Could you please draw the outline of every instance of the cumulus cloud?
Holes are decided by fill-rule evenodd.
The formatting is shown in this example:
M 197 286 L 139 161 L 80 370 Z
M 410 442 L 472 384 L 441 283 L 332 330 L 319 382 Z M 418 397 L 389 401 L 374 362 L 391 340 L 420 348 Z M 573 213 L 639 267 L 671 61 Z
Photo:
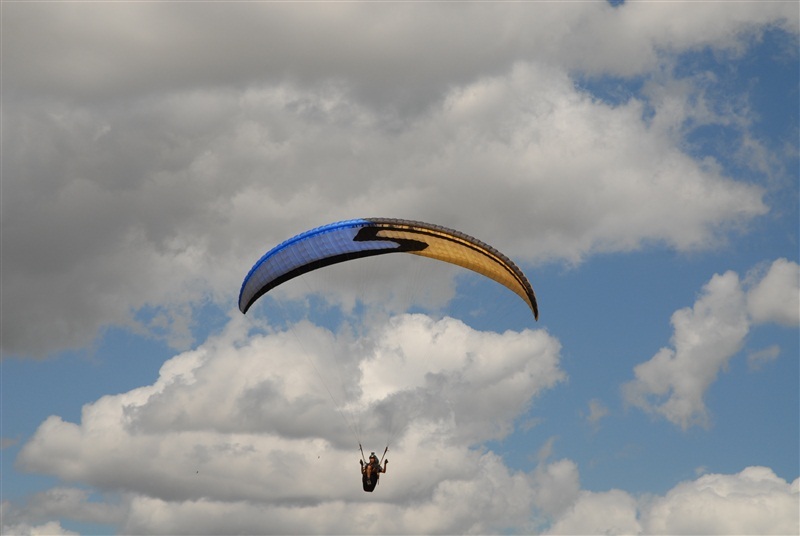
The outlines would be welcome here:
M 591 399 L 588 404 L 588 410 L 581 412 L 581 417 L 585 419 L 588 424 L 592 426 L 595 430 L 599 429 L 599 424 L 602 419 L 609 415 L 610 410 L 607 405 L 598 399 Z
M 456 479 L 440 481 L 429 494 L 399 503 L 394 499 L 359 500 L 355 497 L 304 505 L 282 504 L 278 502 L 263 504 L 241 501 L 219 501 L 209 498 L 177 503 L 139 496 L 131 503 L 130 516 L 122 532 L 142 534 L 157 532 L 171 533 L 184 532 L 203 534 L 254 533 L 260 534 L 313 533 L 365 533 L 443 534 L 496 532 L 507 527 L 524 526 L 530 514 L 528 492 L 523 475 L 513 474 L 494 456 L 486 454 L 471 460 L 474 465 Z M 375 493 L 391 493 L 390 487 L 398 486 L 396 482 L 379 485 Z M 390 473 L 381 478 L 389 480 Z
M 753 322 L 757 324 L 771 322 L 791 327 L 800 326 L 800 265 L 783 258 L 775 261 L 771 264 L 767 272 L 749 291 L 747 295 L 747 307 Z
M 548 519 L 559 519 L 575 502 L 581 493 L 578 467 L 576 463 L 571 460 L 565 459 L 549 462 L 543 458 L 530 476 L 529 480 L 533 495 L 532 500 L 537 509 Z
M 75 534 L 70 531 L 62 529 L 59 522 L 52 521 L 53 518 L 107 525 L 114 525 L 122 521 L 127 508 L 123 502 L 99 501 L 90 499 L 90 493 L 85 489 L 58 487 L 34 494 L 23 507 L 13 505 L 7 501 L 3 503 L 3 534 Z
M 153 451 L 164 474 L 146 475 L 159 480 L 149 489 L 133 482 L 133 471 L 113 486 L 128 488 L 112 502 L 89 501 L 85 491 L 61 487 L 39 495 L 23 508 L 4 503 L 4 528 L 61 528 L 52 518 L 94 520 L 116 525 L 121 532 L 141 534 L 164 533 L 220 534 L 243 533 L 385 533 L 430 534 L 516 532 L 554 534 L 791 534 L 798 532 L 800 483 L 783 480 L 766 467 L 748 467 L 737 474 L 705 474 L 692 481 L 681 482 L 664 495 L 634 495 L 621 490 L 591 491 L 581 489 L 577 463 L 567 459 L 548 461 L 546 451 L 535 468 L 528 473 L 512 470 L 495 453 L 464 448 L 446 437 L 453 432 L 440 425 L 426 425 L 408 432 L 375 494 L 366 497 L 357 487 L 356 451 L 338 452 L 328 444 L 291 441 L 278 450 L 273 438 L 255 435 L 232 435 L 224 446 L 219 435 L 187 438 L 187 443 L 218 443 L 212 455 L 222 458 L 215 469 L 207 458 L 198 471 L 197 460 L 189 467 L 172 441 Z M 97 449 L 77 464 L 86 466 L 77 479 L 91 479 L 101 489 L 110 485 L 98 482 L 89 458 L 100 453 Z M 286 467 L 286 478 L 279 479 L 273 463 L 279 458 Z M 120 426 L 113 418 L 106 423 L 106 433 Z M 126 461 L 142 470 L 140 456 Z M 122 477 L 121 466 L 103 468 Z M 174 486 L 168 491 L 167 482 L 176 479 L 185 481 Z M 64 456 L 52 446 L 49 456 Z M 42 427 L 39 436 L 55 433 Z M 86 415 L 79 427 L 90 427 Z M 274 467 L 264 473 L 264 464 Z
M 22 536 L 78 536 L 79 533 L 65 529 L 57 522 L 49 522 L 39 525 L 31 525 L 26 523 L 2 525 L 3 532 L 7 534 L 12 534 Z
M 479 332 L 452 318 L 433 319 L 424 315 L 403 315 L 375 322 L 358 345 L 345 327 L 335 333 L 304 321 L 284 330 L 264 330 L 237 315 L 222 334 L 165 362 L 155 383 L 120 394 L 107 396 L 85 406 L 78 424 L 51 415 L 24 446 L 16 462 L 20 468 L 53 476 L 81 488 L 60 487 L 38 494 L 22 505 L 4 504 L 4 532 L 65 532 L 57 519 L 113 525 L 122 533 L 387 533 L 430 534 L 520 532 L 571 533 L 725 533 L 738 526 L 760 533 L 778 533 L 796 528 L 798 483 L 788 484 L 766 468 L 749 468 L 737 475 L 708 474 L 681 484 L 663 496 L 635 496 L 619 490 L 582 491 L 578 465 L 568 458 L 551 461 L 553 438 L 541 447 L 537 466 L 528 473 L 510 468 L 500 456 L 482 446 L 485 441 L 504 438 L 535 398 L 565 378 L 559 367 L 559 343 L 544 331 Z M 376 451 L 394 426 L 387 473 L 373 495 L 365 495 L 359 486 L 357 436 Z
M 629 403 L 662 416 L 685 429 L 695 424 L 704 426 L 708 425 L 708 412 L 703 400 L 705 392 L 731 357 L 740 350 L 749 327 L 745 306 L 745 296 L 738 277 L 733 271 L 720 275 L 716 275 L 704 286 L 702 294 L 692 308 L 686 308 L 675 312 L 671 320 L 674 330 L 672 341 L 675 348 L 663 348 L 650 360 L 634 367 L 635 380 L 623 385 L 624 396 Z
M 737 474 L 708 474 L 691 481 L 681 482 L 662 496 L 635 496 L 621 490 L 611 490 L 599 492 L 582 490 L 575 494 L 567 508 L 551 519 L 551 524 L 542 532 L 546 534 L 796 534 L 800 529 L 799 518 L 800 510 L 798 480 L 790 483 L 777 476 L 767 467 L 749 467 Z
M 708 426 L 709 420 L 708 409 L 703 401 L 705 393 L 732 357 L 740 351 L 753 324 L 769 321 L 790 325 L 797 324 L 798 265 L 785 259 L 777 259 L 766 273 L 756 270 L 743 283 L 737 274 L 731 271 L 713 277 L 703 288 L 700 296 L 692 308 L 685 308 L 675 312 L 670 320 L 675 330 L 672 339 L 673 348 L 662 348 L 653 358 L 634 367 L 635 379 L 623 386 L 623 395 L 627 402 L 644 410 L 661 416 L 685 429 L 693 425 Z M 762 361 L 776 359 L 781 349 L 775 346 L 753 354 L 748 359 L 751 368 L 757 368 Z
M 80 424 L 53 416 L 44 421 L 18 457 L 19 467 L 123 495 L 126 506 L 124 532 L 305 532 L 369 532 L 373 530 L 412 533 L 492 532 L 524 523 L 530 513 L 526 477 L 508 469 L 496 454 L 478 449 L 484 441 L 505 437 L 512 429 L 514 420 L 537 396 L 565 378 L 559 365 L 559 343 L 543 331 L 482 333 L 448 317 L 435 321 L 423 315 L 406 315 L 378 325 L 356 349 L 346 331 L 336 334 L 304 322 L 282 332 L 248 335 L 250 324 L 237 316 L 224 334 L 165 363 L 155 384 L 101 399 L 84 407 Z M 359 485 L 358 442 L 378 450 L 392 433 L 389 470 L 377 496 L 365 497 Z M 341 516 L 342 510 L 366 501 L 386 503 L 353 516 Z M 61 492 L 61 505 L 80 499 L 72 492 Z
M 234 317 L 223 334 L 164 363 L 156 383 L 86 404 L 79 424 L 51 416 L 24 446 L 16 462 L 21 469 L 51 475 L 82 488 L 58 487 L 36 495 L 23 505 L 4 504 L 4 532 L 67 533 L 56 519 L 115 525 L 122 533 L 384 533 L 431 534 L 516 532 L 565 534 L 576 533 L 790 533 L 797 530 L 798 481 L 788 484 L 767 468 L 751 467 L 735 475 L 706 474 L 678 485 L 663 496 L 636 496 L 620 490 L 590 491 L 581 489 L 578 465 L 570 459 L 549 460 L 553 452 L 553 438 L 541 447 L 537 466 L 528 473 L 510 468 L 500 456 L 480 445 L 489 439 L 502 439 L 537 396 L 564 379 L 559 363 L 559 343 L 544 331 L 483 333 L 447 317 L 438 320 L 422 315 L 404 315 L 373 324 L 365 340 L 356 346 L 346 328 L 334 333 L 304 321 L 285 330 L 263 331 L 240 316 Z M 389 469 L 374 495 L 365 496 L 358 483 L 358 452 L 349 422 L 369 447 L 380 448 L 389 428 L 396 427 L 389 453 Z M 714 302 L 727 281 L 722 277 L 706 291 Z
M 550 534 L 638 534 L 643 533 L 641 526 L 637 518 L 637 503 L 635 498 L 625 492 L 618 490 L 612 490 L 603 492 L 582 491 L 577 501 L 570 507 L 569 512 L 555 522 L 545 533 Z
M 776 476 L 771 469 L 763 467 L 749 467 L 735 475 L 708 474 L 696 480 L 679 484 L 662 497 L 656 498 L 648 506 L 642 517 L 647 533 L 674 534 L 796 534 L 800 529 L 800 489 L 798 480 L 790 483 Z

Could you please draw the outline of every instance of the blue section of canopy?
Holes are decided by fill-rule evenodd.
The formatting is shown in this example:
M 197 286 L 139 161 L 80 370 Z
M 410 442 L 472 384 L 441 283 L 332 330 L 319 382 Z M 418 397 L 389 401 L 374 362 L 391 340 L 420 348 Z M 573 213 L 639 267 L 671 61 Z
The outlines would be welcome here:
M 302 233 L 283 242 L 265 254 L 253 267 L 244 279 L 239 296 L 239 308 L 243 313 L 261 295 L 281 282 L 295 275 L 309 271 L 315 263 L 328 259 L 365 251 L 394 249 L 397 245 L 383 241 L 353 241 L 360 228 L 373 224 L 367 219 L 352 219 L 322 226 Z

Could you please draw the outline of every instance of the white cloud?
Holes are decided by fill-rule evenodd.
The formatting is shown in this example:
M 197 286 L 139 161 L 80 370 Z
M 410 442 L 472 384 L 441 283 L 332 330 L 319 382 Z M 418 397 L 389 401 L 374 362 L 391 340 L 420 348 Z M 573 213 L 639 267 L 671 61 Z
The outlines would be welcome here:
M 263 335 L 247 334 L 247 321 L 237 316 L 223 335 L 166 362 L 156 383 L 115 396 L 106 396 L 84 407 L 80 424 L 67 422 L 54 415 L 46 420 L 19 453 L 19 467 L 128 496 L 124 532 L 165 531 L 219 533 L 234 530 L 262 532 L 368 532 L 381 526 L 397 532 L 492 532 L 524 523 L 530 512 L 526 477 L 508 470 L 494 453 L 475 450 L 484 440 L 504 437 L 532 399 L 565 377 L 558 365 L 559 344 L 543 331 L 480 333 L 448 317 L 437 321 L 413 314 L 376 326 L 357 349 L 345 331 L 339 336 L 306 323 L 287 331 Z M 389 454 L 389 471 L 374 496 L 365 496 L 359 485 L 357 438 L 368 448 L 380 449 L 392 425 L 396 427 Z M 371 520 L 372 508 L 354 516 L 340 516 L 344 507 L 357 510 L 363 501 L 381 501 L 385 515 Z M 337 407 L 358 432 L 356 438 L 337 414 Z M 382 375 L 382 370 L 398 368 L 396 377 Z M 61 493 L 74 503 L 84 497 Z M 50 513 L 59 511 L 50 500 Z
M 703 399 L 705 392 L 731 357 L 740 350 L 750 327 L 745 310 L 745 296 L 737 276 L 733 271 L 720 275 L 716 275 L 704 286 L 702 294 L 691 309 L 687 308 L 674 312 L 671 321 L 674 327 L 672 342 L 675 349 L 663 348 L 650 360 L 634 367 L 635 380 L 623 385 L 623 392 L 626 400 L 633 405 L 662 416 L 685 429 L 695 424 L 704 426 L 708 424 L 708 412 Z
M 634 496 L 622 490 L 611 490 L 602 492 L 580 491 L 566 510 L 554 517 L 551 525 L 543 531 L 547 534 L 796 534 L 800 528 L 800 491 L 797 480 L 790 483 L 776 476 L 770 469 L 763 467 L 749 467 L 737 474 L 706 474 L 694 480 L 680 483 L 663 496 Z
M 9 502 L 4 503 L 3 518 L 4 524 L 22 526 L 37 523 L 45 523 L 39 530 L 31 526 L 29 530 L 38 530 L 43 534 L 58 534 L 59 524 L 48 520 L 57 519 L 68 519 L 81 522 L 108 525 L 115 525 L 123 520 L 127 509 L 124 503 L 107 502 L 103 500 L 90 500 L 90 493 L 84 489 L 58 487 L 34 494 L 22 508 L 13 506 Z M 11 528 L 7 531 L 3 530 L 3 534 L 28 534 L 28 530 Z
M 3 525 L 3 532 L 6 534 L 13 534 L 19 536 L 77 536 L 79 533 L 64 529 L 58 522 L 48 522 L 41 525 L 18 524 L 10 525 Z
M 425 413 L 446 415 L 453 408 L 457 408 L 455 436 L 467 441 L 480 441 L 503 438 L 509 431 L 512 423 L 496 415 L 520 415 L 525 409 L 531 392 L 539 392 L 566 378 L 551 357 L 558 354 L 560 346 L 543 331 L 495 334 L 477 332 L 458 321 L 447 318 L 437 321 L 422 315 L 396 317 L 376 339 L 375 355 L 361 363 L 363 399 L 372 402 L 389 398 L 392 393 L 422 391 L 438 392 L 437 399 L 425 399 Z M 439 407 L 437 402 L 445 402 L 445 406 Z
M 754 352 L 748 354 L 747 358 L 748 368 L 751 370 L 758 370 L 765 364 L 776 360 L 780 354 L 780 347 L 777 345 L 772 345 L 764 349 Z
M 340 499 L 302 504 L 289 500 L 264 502 L 200 497 L 189 500 L 167 500 L 141 494 L 127 495 L 112 508 L 124 514 L 118 528 L 125 534 L 179 533 L 208 534 L 258 533 L 401 533 L 412 534 L 493 533 L 502 531 L 551 534 L 795 534 L 799 531 L 800 481 L 786 482 L 766 467 L 748 467 L 736 474 L 707 474 L 678 484 L 663 496 L 649 495 L 636 496 L 618 489 L 596 492 L 580 489 L 577 467 L 570 459 L 540 464 L 530 475 L 507 470 L 501 459 L 490 453 L 473 453 L 460 468 L 459 478 L 441 480 L 422 496 L 413 486 L 414 479 L 404 478 L 401 471 L 387 473 L 374 495 L 348 496 L 344 483 L 335 490 Z M 25 534 L 68 534 L 57 521 L 30 521 L 44 512 L 17 508 L 6 502 L 3 506 L 4 532 L 15 528 Z M 331 476 L 321 473 L 314 478 L 317 485 L 324 485 Z M 80 512 L 90 504 L 77 502 L 73 504 Z M 407 488 L 398 494 L 397 486 Z
M 409 316 L 374 333 L 387 342 L 368 356 L 358 356 L 354 364 L 388 365 L 402 355 L 399 378 L 381 377 L 377 384 L 366 367 L 351 377 L 362 388 L 379 384 L 386 393 L 379 401 L 354 389 L 350 396 L 373 410 L 395 402 L 409 413 L 410 421 L 389 451 L 389 470 L 373 495 L 363 494 L 358 483 L 358 450 L 331 430 L 341 426 L 332 411 L 309 420 L 297 406 L 290 409 L 295 428 L 282 421 L 270 407 L 325 399 L 308 369 L 298 364 L 297 337 L 291 345 L 283 333 L 246 337 L 245 322 L 235 322 L 223 336 L 166 363 L 156 384 L 102 399 L 85 407 L 81 422 L 73 425 L 53 416 L 44 422 L 18 458 L 19 466 L 108 493 L 107 499 L 90 498 L 85 490 L 59 488 L 40 494 L 21 508 L 4 503 L 4 523 L 12 527 L 60 527 L 55 518 L 116 525 L 122 533 L 385 533 L 430 534 L 519 532 L 570 533 L 730 533 L 734 529 L 752 533 L 791 533 L 797 531 L 798 481 L 788 484 L 767 468 L 751 467 L 735 475 L 708 474 L 676 486 L 664 496 L 635 496 L 620 490 L 582 491 L 577 464 L 567 458 L 549 462 L 553 438 L 541 449 L 539 465 L 529 473 L 511 470 L 497 454 L 473 447 L 493 432 L 486 425 L 474 426 L 486 419 L 509 422 L 520 412 L 519 403 L 501 404 L 489 385 L 507 386 L 519 373 L 515 348 L 518 337 L 529 337 L 530 360 L 553 364 L 524 371 L 528 389 L 508 389 L 507 398 L 532 398 L 558 380 L 557 344 L 542 332 L 510 333 L 507 337 L 466 331 L 463 324 Z M 420 357 L 414 350 L 420 336 L 454 349 L 432 357 L 431 374 L 438 382 L 412 373 Z M 266 415 L 246 421 L 234 402 L 243 400 L 267 377 L 281 378 L 281 385 L 271 385 L 257 406 Z M 483 342 L 491 342 L 496 354 L 510 356 L 507 369 L 481 360 Z M 463 406 L 467 392 L 496 412 L 493 416 L 474 415 Z M 465 336 L 477 342 L 476 356 L 450 359 L 459 352 L 458 341 Z M 309 352 L 319 342 L 312 326 L 296 327 Z M 219 418 L 209 400 L 217 401 L 232 417 L 230 424 Z M 317 354 L 316 359 L 332 385 L 334 380 Z M 465 438 L 461 425 L 475 433 Z M 394 356 L 387 356 L 386 348 L 396 348 Z
M 643 523 L 648 533 L 669 534 L 795 534 L 800 531 L 800 490 L 797 480 L 790 484 L 775 475 L 773 471 L 764 467 L 749 467 L 736 475 L 709 474 L 692 481 L 679 484 L 662 497 L 654 499 L 643 514 Z
M 16 506 L 10 502 L 4 500 L 0 505 L 0 532 L 17 536 L 76 536 L 78 533 L 64 529 L 60 522 L 47 519 L 37 519 L 43 513 L 38 511 L 35 508 L 30 510 Z M 55 517 L 49 512 L 45 514 L 50 518 Z
M 762 467 L 749 467 L 736 475 L 708 474 L 695 480 L 680 483 L 663 496 L 644 496 L 637 498 L 621 490 L 600 492 L 582 491 L 567 511 L 556 519 L 544 533 L 551 534 L 795 534 L 800 530 L 798 480 L 789 483 L 775 475 L 770 469 Z
M 590 399 L 587 412 L 582 412 L 581 415 L 590 425 L 596 429 L 599 427 L 599 422 L 609 414 L 609 408 L 600 399 Z
M 791 327 L 800 326 L 800 266 L 796 263 L 783 258 L 774 261 L 769 268 L 768 272 L 750 289 L 747 295 L 747 307 L 753 322 L 757 324 L 772 322 Z
M 533 501 L 536 507 L 550 519 L 557 519 L 575 503 L 581 493 L 578 468 L 576 463 L 567 459 L 563 459 L 548 463 L 544 460 L 540 463 L 530 477 L 530 483 L 533 494 Z
M 625 492 L 618 490 L 613 490 L 605 492 L 598 492 L 582 491 L 578 499 L 571 507 L 569 512 L 555 522 L 545 533 L 550 534 L 639 534 L 643 532 L 637 517 L 637 504 L 636 499 Z
M 703 401 L 705 393 L 732 357 L 740 351 L 749 332 L 754 324 L 773 322 L 790 326 L 797 324 L 798 274 L 798 264 L 779 258 L 772 263 L 766 274 L 762 268 L 752 269 L 743 283 L 733 271 L 713 276 L 692 308 L 685 308 L 675 312 L 671 320 L 674 330 L 672 340 L 673 348 L 663 348 L 651 359 L 634 367 L 635 379 L 622 386 L 623 396 L 627 402 L 646 411 L 658 414 L 685 429 L 693 425 L 708 426 L 708 409 Z M 764 362 L 776 359 L 780 353 L 780 347 L 774 345 L 748 356 L 748 366 L 752 369 L 759 368 Z
M 207 499 L 174 503 L 143 497 L 136 498 L 131 505 L 130 517 L 122 532 L 139 534 L 188 532 L 198 534 L 222 534 L 239 533 L 276 534 L 297 533 L 310 534 L 327 533 L 369 534 L 380 533 L 428 534 L 479 534 L 496 532 L 504 528 L 525 526 L 529 512 L 529 499 L 524 476 L 510 474 L 496 457 L 487 454 L 472 460 L 473 466 L 462 478 L 444 480 L 435 485 L 433 491 L 401 503 L 396 499 L 358 498 L 328 501 L 310 505 L 256 504 L 241 501 L 224 502 Z M 396 485 L 389 472 L 383 478 L 388 482 L 379 484 L 374 495 L 388 493 Z

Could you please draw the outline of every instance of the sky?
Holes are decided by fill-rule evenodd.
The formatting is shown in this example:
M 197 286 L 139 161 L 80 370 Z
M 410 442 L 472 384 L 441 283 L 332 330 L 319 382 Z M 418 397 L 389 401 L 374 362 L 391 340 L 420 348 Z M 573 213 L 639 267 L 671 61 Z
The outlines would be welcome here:
M 800 3 L 770 0 L 717 2 L 1 2 L 2 73 L 1 280 L 2 534 L 800 534 L 800 453 L 799 64 Z M 275 245 L 303 231 L 335 221 L 369 216 L 415 219 L 456 229 L 497 247 L 525 271 L 539 299 L 539 322 L 516 295 L 486 278 L 430 260 L 397 254 L 338 265 L 291 281 L 269 293 L 243 316 L 236 307 L 241 282 L 254 262 Z M 359 443 L 390 460 L 373 494 L 360 489 Z

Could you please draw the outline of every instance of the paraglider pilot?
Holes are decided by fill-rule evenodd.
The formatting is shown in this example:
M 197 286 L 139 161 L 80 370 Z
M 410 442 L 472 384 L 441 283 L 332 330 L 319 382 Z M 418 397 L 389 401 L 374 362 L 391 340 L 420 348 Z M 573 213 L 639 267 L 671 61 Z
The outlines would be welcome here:
M 384 465 L 382 468 L 374 452 L 372 452 L 369 457 L 369 462 L 365 465 L 363 460 L 359 460 L 361 466 L 363 489 L 368 492 L 372 492 L 377 484 L 380 473 L 386 473 L 388 460 L 384 460 Z

